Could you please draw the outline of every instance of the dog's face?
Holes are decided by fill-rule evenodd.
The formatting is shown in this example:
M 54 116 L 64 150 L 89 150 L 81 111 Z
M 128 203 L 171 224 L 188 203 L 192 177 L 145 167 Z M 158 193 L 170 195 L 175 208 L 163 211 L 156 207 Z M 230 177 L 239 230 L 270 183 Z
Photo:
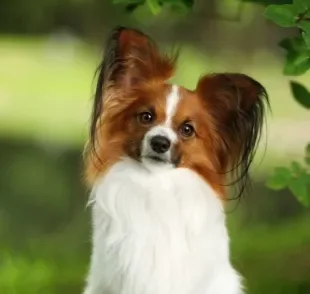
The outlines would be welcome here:
M 134 30 L 120 28 L 113 33 L 107 45 L 106 55 L 100 71 L 92 121 L 90 147 L 88 154 L 88 178 L 92 181 L 101 173 L 123 157 L 130 157 L 145 166 L 153 165 L 173 168 L 184 167 L 194 170 L 214 186 L 220 187 L 225 179 L 228 170 L 236 168 L 241 174 L 246 173 L 251 162 L 260 133 L 264 109 L 263 104 L 266 93 L 261 85 L 249 77 L 241 74 L 221 74 L 207 75 L 201 78 L 194 92 L 176 85 L 171 85 L 167 81 L 173 74 L 176 59 L 161 56 L 155 44 L 146 36 Z
M 179 139 L 177 130 L 175 130 L 173 123 L 176 108 L 179 99 L 179 95 L 177 87 L 163 84 L 145 89 L 141 89 L 137 96 L 137 100 L 133 108 L 128 110 L 129 117 L 127 131 L 126 129 L 127 138 L 124 143 L 124 151 L 128 156 L 133 158 L 142 163 L 148 162 L 156 164 L 167 164 L 175 166 L 179 164 L 181 155 L 179 145 Z
M 132 93 L 134 98 L 131 103 L 111 119 L 110 128 L 106 132 L 108 134 L 111 148 L 115 149 L 115 145 L 118 145 L 117 149 L 121 150 L 125 155 L 135 159 L 143 164 L 146 163 L 158 165 L 169 165 L 173 167 L 186 166 L 196 161 L 211 168 L 210 157 L 211 126 L 209 123 L 206 107 L 197 94 L 178 86 L 161 83 L 156 83 L 152 84 L 148 84 Z

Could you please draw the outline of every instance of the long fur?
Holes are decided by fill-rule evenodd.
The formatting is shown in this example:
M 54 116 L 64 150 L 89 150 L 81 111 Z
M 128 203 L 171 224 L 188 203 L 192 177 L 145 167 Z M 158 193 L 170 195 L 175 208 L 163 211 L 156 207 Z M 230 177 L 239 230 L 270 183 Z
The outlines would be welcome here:
M 193 172 L 187 169 L 172 169 L 155 173 L 150 173 L 133 160 L 124 160 L 113 166 L 106 176 L 99 181 L 93 191 L 93 209 L 94 223 L 93 242 L 94 246 L 87 288 L 83 294 L 242 294 L 242 289 L 240 285 L 241 279 L 232 267 L 229 260 L 228 236 L 225 226 L 225 215 L 220 201 L 213 190 L 198 176 Z
M 269 107 L 269 101 L 267 93 L 263 86 L 259 83 L 251 78 L 243 74 L 233 73 L 206 75 L 198 82 L 198 90 L 204 98 L 212 115 L 214 124 L 214 130 L 217 135 L 219 143 L 217 152 L 220 152 L 218 156 L 222 162 L 217 172 L 224 174 L 229 178 L 225 186 L 233 186 L 238 189 L 233 199 L 238 199 L 243 193 L 247 186 L 249 177 L 249 170 L 255 156 L 260 139 L 265 115 L 265 106 Z

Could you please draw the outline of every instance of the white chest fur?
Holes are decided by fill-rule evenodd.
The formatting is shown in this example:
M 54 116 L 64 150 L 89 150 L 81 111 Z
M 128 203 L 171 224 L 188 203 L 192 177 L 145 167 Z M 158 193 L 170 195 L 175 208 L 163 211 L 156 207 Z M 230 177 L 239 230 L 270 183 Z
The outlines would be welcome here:
M 125 159 L 114 166 L 109 171 L 97 184 L 92 193 L 93 209 L 93 252 L 89 276 L 85 294 L 241 294 L 240 278 L 231 266 L 229 259 L 229 241 L 225 224 L 225 216 L 221 203 L 212 188 L 203 181 L 200 177 L 190 170 L 169 168 L 150 171 L 141 165 L 129 159 Z

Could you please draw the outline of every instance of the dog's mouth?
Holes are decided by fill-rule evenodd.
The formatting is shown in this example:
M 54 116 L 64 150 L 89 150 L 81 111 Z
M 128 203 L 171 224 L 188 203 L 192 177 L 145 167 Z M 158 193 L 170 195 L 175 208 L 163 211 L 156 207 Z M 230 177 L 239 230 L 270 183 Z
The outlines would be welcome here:
M 165 159 L 155 155 L 148 155 L 150 156 L 146 156 L 143 158 L 159 163 L 171 163 Z
M 145 156 L 141 159 L 145 159 L 155 163 L 161 164 L 165 164 L 172 165 L 176 167 L 180 164 L 181 159 L 181 155 L 173 159 L 175 160 L 169 160 L 165 158 L 159 157 L 161 156 L 152 155 L 148 155 L 146 156 Z

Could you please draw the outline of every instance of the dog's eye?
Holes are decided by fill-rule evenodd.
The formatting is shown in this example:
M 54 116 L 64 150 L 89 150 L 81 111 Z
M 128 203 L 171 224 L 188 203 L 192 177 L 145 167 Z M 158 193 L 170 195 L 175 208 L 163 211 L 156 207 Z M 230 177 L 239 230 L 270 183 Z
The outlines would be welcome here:
M 143 112 L 138 115 L 138 121 L 142 124 L 149 124 L 153 122 L 154 117 L 152 113 L 150 112 Z
M 180 128 L 180 132 L 182 136 L 188 138 L 193 136 L 195 132 L 194 128 L 191 124 L 187 123 L 184 123 Z

